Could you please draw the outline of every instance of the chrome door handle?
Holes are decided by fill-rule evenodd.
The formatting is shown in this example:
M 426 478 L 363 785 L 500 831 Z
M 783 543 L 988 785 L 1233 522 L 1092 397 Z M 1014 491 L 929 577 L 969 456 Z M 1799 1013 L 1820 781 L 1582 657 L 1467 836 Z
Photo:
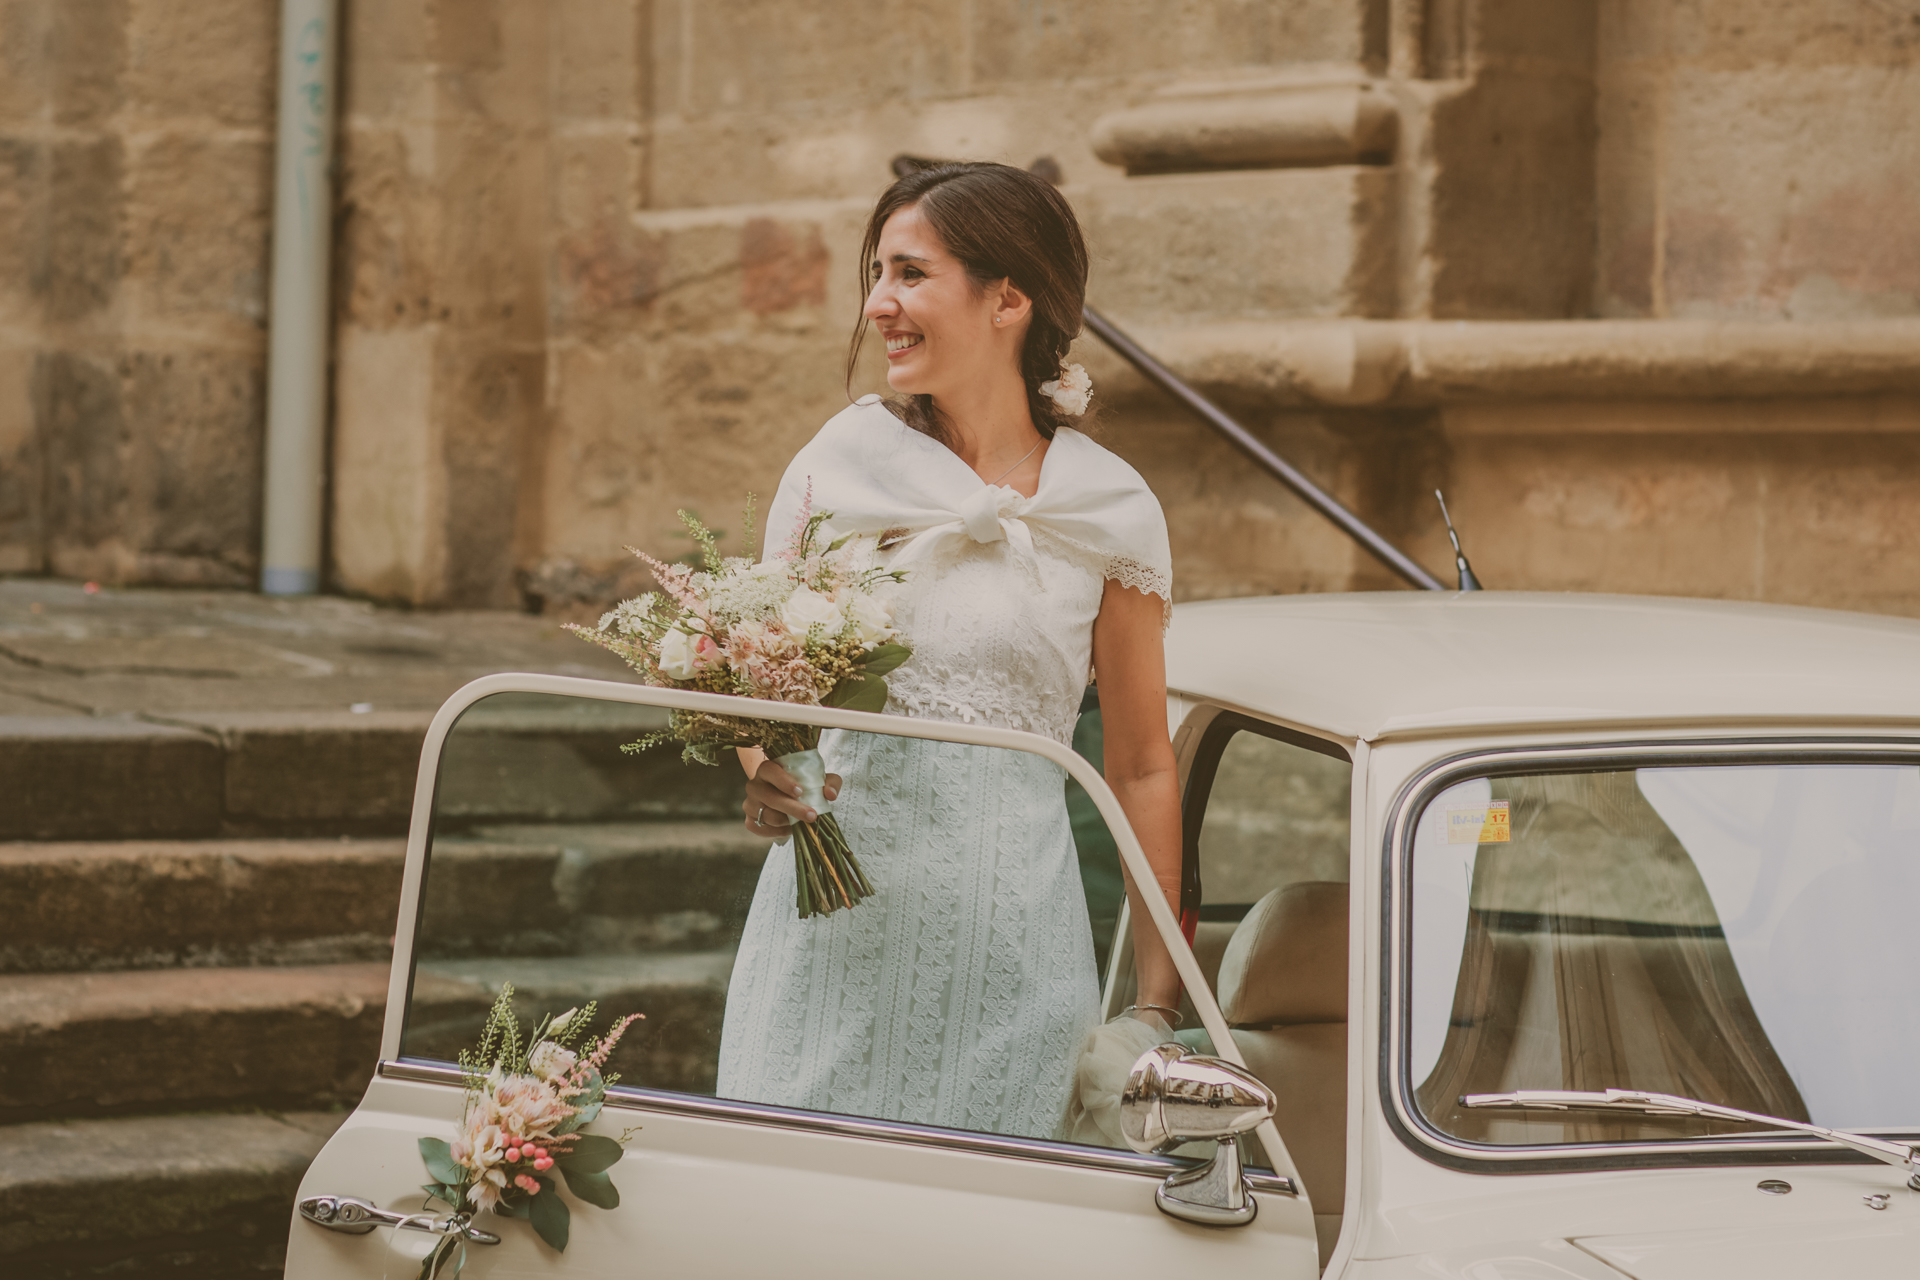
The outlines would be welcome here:
M 378 1208 L 367 1201 L 351 1197 L 323 1195 L 306 1198 L 297 1203 L 301 1217 L 327 1229 L 352 1234 L 366 1234 L 381 1226 L 417 1230 L 443 1236 L 460 1236 L 470 1243 L 493 1245 L 500 1243 L 500 1236 L 472 1227 L 468 1214 L 456 1213 L 437 1219 L 430 1213 L 407 1214 Z

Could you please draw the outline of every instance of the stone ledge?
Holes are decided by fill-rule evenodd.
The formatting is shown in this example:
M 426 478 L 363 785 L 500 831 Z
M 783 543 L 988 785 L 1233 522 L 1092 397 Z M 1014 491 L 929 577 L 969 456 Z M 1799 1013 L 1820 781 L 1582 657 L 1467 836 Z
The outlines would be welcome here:
M 1920 392 L 1920 318 L 1822 323 L 1669 320 L 1230 322 L 1134 328 L 1123 315 L 1114 320 L 1178 374 L 1211 394 L 1297 406 L 1397 407 L 1500 400 L 1732 399 L 1749 397 L 1827 397 Z M 1091 337 L 1083 337 L 1078 348 L 1113 399 L 1147 392 L 1146 381 Z
M 1104 115 L 1093 125 L 1092 148 L 1099 158 L 1133 175 L 1213 170 L 1341 165 L 1386 161 L 1395 144 L 1398 116 L 1387 94 L 1366 81 L 1279 86 L 1264 92 L 1234 92 L 1176 96 L 1169 93 L 1157 101 Z

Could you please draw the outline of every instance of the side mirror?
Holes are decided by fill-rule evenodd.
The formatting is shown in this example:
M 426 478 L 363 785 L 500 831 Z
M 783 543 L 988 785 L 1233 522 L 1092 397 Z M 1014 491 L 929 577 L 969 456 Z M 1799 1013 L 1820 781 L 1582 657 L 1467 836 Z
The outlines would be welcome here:
M 1178 1043 L 1159 1044 L 1136 1060 L 1120 1102 L 1123 1137 L 1137 1152 L 1159 1152 L 1189 1141 L 1214 1139 L 1218 1145 L 1213 1158 L 1202 1167 L 1168 1177 L 1156 1192 L 1156 1205 L 1171 1216 L 1203 1225 L 1236 1226 L 1251 1222 L 1258 1210 L 1244 1177 L 1239 1138 L 1273 1116 L 1277 1100 L 1267 1085 L 1240 1067 L 1220 1059 L 1194 1054 Z

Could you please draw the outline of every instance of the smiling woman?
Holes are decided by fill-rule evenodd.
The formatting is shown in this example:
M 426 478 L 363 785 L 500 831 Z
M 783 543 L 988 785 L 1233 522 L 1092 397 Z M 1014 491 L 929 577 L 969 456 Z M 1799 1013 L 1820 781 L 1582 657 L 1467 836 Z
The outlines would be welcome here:
M 1085 372 L 1062 362 L 1079 327 L 1088 256 L 1070 207 L 1045 180 L 1000 164 L 953 164 L 902 177 L 881 199 L 868 224 L 861 259 L 872 272 L 854 351 L 871 323 L 885 339 L 893 401 L 867 395 L 830 421 L 791 463 L 766 520 L 770 538 L 781 538 L 811 511 L 830 522 L 835 538 L 871 538 L 876 565 L 905 575 L 892 600 L 894 624 L 913 656 L 888 676 L 887 711 L 1023 730 L 1069 744 L 1094 664 L 1099 664 L 1106 774 L 1153 866 L 1159 892 L 1178 902 L 1181 859 L 1175 765 L 1166 730 L 1162 623 L 1172 591 L 1165 517 L 1138 473 L 1066 422 L 1087 407 Z M 1088 1099 L 1119 1094 L 1100 1064 L 1129 1064 L 1176 1019 L 1182 991 L 1169 953 L 1133 885 L 1138 1002 L 1124 1026 L 1100 1028 L 1093 945 L 1061 772 L 1043 761 L 1016 767 L 985 748 L 830 732 L 819 745 L 833 773 L 825 792 L 873 882 L 873 895 L 828 917 L 796 919 L 790 829 L 816 816 L 785 769 L 747 751 L 746 826 L 776 844 L 762 873 L 732 971 L 717 1071 L 724 1097 L 1003 1133 L 1092 1141 Z

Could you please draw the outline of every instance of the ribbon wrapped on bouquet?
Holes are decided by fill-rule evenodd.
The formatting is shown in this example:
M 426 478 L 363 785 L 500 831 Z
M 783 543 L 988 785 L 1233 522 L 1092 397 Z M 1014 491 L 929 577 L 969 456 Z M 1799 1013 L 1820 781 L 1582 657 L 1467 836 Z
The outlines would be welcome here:
M 856 710 L 881 711 L 888 696 L 884 677 L 912 655 L 894 628 L 890 595 L 906 573 L 876 565 L 877 539 L 849 534 L 833 538 L 827 523 L 832 513 L 812 511 L 809 496 L 783 549 L 763 561 L 719 555 L 712 532 L 686 511 L 679 514 L 702 551 L 702 565 L 668 564 L 635 551 L 650 567 L 661 589 L 621 603 L 593 628 L 572 627 L 576 634 L 621 656 L 652 685 Z M 824 797 L 826 770 L 816 725 L 672 710 L 668 727 L 622 749 L 633 753 L 666 742 L 680 742 L 687 762 L 714 765 L 727 749 L 759 748 L 794 776 L 819 819 L 792 827 L 797 884 L 795 905 L 802 919 L 852 907 L 874 891 Z M 746 513 L 746 543 L 752 545 L 752 500 Z

